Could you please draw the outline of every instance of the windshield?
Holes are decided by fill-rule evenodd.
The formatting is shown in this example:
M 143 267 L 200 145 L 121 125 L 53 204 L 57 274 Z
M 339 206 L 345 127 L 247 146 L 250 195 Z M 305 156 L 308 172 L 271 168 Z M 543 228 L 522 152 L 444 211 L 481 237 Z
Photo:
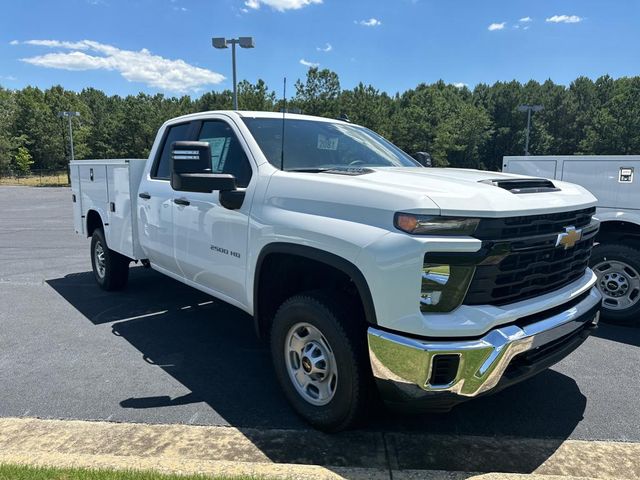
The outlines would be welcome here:
M 284 170 L 317 170 L 354 167 L 422 167 L 418 163 L 401 150 L 380 136 L 365 128 L 348 124 L 296 119 L 285 119 L 284 124 Z M 282 146 L 283 120 L 276 118 L 242 118 L 269 162 L 280 169 Z

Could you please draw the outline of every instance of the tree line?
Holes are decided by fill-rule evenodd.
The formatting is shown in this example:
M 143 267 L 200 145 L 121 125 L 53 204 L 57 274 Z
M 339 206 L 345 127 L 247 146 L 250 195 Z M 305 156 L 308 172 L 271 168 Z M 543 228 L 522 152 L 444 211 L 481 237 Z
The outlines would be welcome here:
M 529 152 L 536 155 L 607 154 L 640 154 L 640 77 L 613 78 L 606 75 L 595 80 L 580 76 L 567 87 L 550 81 L 521 83 L 516 81 L 481 84 L 472 89 L 439 82 L 419 85 L 402 93 L 390 95 L 362 82 L 352 89 L 342 89 L 337 73 L 326 69 L 310 68 L 305 79 L 296 81 L 295 94 L 287 103 L 287 109 L 313 115 L 336 118 L 345 115 L 352 121 L 379 132 L 408 153 L 423 151 L 430 153 L 435 165 L 500 170 L 502 156 L 523 154 L 527 115 L 517 110 L 520 104 L 538 104 L 545 108 L 534 115 Z M 26 173 L 34 169 L 64 169 L 69 159 L 68 121 L 57 116 L 59 111 L 77 111 L 81 116 L 73 119 L 75 158 L 140 158 L 148 155 L 158 128 L 167 119 L 188 113 L 232 108 L 232 91 L 208 92 L 197 98 L 144 94 L 112 97 L 91 87 L 76 93 L 58 86 L 43 90 L 31 86 L 18 90 L 0 88 L 0 173 L 15 172 Z M 283 102 L 261 79 L 254 83 L 243 81 L 238 84 L 239 109 L 277 111 L 283 109 Z

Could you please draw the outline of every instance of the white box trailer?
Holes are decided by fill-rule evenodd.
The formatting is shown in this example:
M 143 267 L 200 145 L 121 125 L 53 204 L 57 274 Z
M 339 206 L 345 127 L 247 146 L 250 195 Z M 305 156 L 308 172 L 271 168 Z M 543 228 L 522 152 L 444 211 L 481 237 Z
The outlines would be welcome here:
M 147 159 L 110 159 L 106 160 L 78 160 L 70 162 L 70 168 L 74 214 L 74 226 L 76 233 L 86 235 L 87 215 L 89 211 L 96 211 L 104 221 L 104 233 L 110 248 L 130 258 L 143 258 L 143 253 L 138 241 L 136 208 L 137 204 L 137 191 Z
M 601 221 L 601 227 L 591 260 L 591 266 L 598 276 L 598 285 L 603 294 L 603 319 L 625 323 L 636 321 L 640 315 L 640 180 L 640 155 L 575 155 L 571 156 L 504 156 L 503 161 L 503 172 L 559 180 L 578 184 L 589 190 L 598 200 L 596 216 Z

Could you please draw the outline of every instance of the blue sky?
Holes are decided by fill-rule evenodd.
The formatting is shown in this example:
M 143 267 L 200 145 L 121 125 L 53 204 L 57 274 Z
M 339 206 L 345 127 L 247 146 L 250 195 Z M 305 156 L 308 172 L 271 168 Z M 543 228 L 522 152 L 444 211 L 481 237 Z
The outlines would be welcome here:
M 261 77 L 279 94 L 284 75 L 292 82 L 305 76 L 309 63 L 338 72 L 343 87 L 349 88 L 362 81 L 390 93 L 442 79 L 449 83 L 470 85 L 506 80 L 551 79 L 565 85 L 581 74 L 594 78 L 607 73 L 615 77 L 640 75 L 640 2 L 636 0 L 374 0 L 3 0 L 0 18 L 0 84 L 11 89 L 34 85 L 44 88 L 57 84 L 76 91 L 91 85 L 112 94 L 134 94 L 138 92 L 199 95 L 204 91 L 231 88 L 231 52 L 211 48 L 211 36 L 255 36 L 256 49 L 238 51 L 238 76 L 253 81 Z

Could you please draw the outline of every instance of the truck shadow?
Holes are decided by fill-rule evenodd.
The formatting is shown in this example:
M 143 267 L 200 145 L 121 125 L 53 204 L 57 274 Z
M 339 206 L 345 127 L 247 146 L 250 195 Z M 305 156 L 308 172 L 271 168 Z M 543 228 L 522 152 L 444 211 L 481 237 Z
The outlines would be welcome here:
M 606 324 L 601 322 L 598 329 L 594 333 L 595 336 L 620 343 L 624 343 L 633 346 L 640 347 L 640 326 L 631 327 Z
M 168 396 L 138 397 L 133 390 L 120 403 L 121 409 L 156 409 L 204 402 L 216 411 L 230 425 L 239 429 L 272 461 L 282 463 L 305 463 L 336 466 L 454 470 L 461 471 L 499 471 L 521 473 L 531 473 L 548 459 L 581 421 L 587 401 L 573 379 L 552 370 L 502 392 L 461 405 L 449 413 L 404 416 L 378 408 L 365 429 L 337 435 L 327 435 L 310 430 L 291 410 L 280 391 L 271 367 L 269 349 L 254 335 L 252 318 L 237 309 L 151 270 L 132 267 L 129 287 L 122 292 L 108 293 L 97 289 L 91 272 L 73 274 L 46 282 L 95 325 L 111 323 L 112 333 L 126 340 L 141 353 L 140 361 L 158 366 L 186 387 L 191 393 L 175 398 Z M 536 442 L 536 449 L 526 442 L 513 441 L 514 437 L 545 440 Z

